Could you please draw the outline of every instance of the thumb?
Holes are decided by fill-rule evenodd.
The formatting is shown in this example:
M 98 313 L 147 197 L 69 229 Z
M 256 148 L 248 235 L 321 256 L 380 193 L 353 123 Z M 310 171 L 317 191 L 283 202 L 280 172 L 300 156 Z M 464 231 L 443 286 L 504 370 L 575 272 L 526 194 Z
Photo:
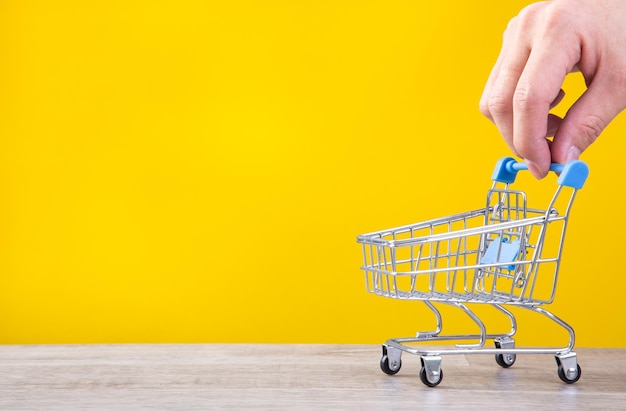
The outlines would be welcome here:
M 572 106 L 559 125 L 551 145 L 552 162 L 563 163 L 578 158 L 582 152 L 595 142 L 605 128 L 624 108 L 624 102 L 626 98 L 626 90 L 620 90 L 616 93 L 614 82 L 604 81 L 593 81 L 585 92 Z

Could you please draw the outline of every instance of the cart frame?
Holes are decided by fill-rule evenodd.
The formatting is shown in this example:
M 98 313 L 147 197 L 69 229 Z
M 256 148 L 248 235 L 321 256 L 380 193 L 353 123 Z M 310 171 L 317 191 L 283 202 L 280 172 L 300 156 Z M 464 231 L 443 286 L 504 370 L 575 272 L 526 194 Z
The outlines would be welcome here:
M 527 207 L 527 193 L 511 188 L 519 171 L 528 169 L 527 164 L 508 157 L 497 161 L 484 208 L 446 217 L 357 236 L 357 242 L 362 244 L 366 288 L 368 292 L 387 298 L 422 301 L 434 315 L 437 324 L 433 331 L 418 332 L 415 337 L 391 338 L 382 345 L 381 370 L 391 376 L 400 370 L 402 352 L 420 356 L 422 367 L 419 375 L 423 383 L 432 387 L 438 385 L 443 377 L 441 365 L 443 355 L 474 354 L 492 354 L 500 366 L 507 368 L 514 364 L 517 354 L 554 354 L 557 364 L 557 375 L 565 383 L 574 383 L 581 377 L 581 369 L 574 352 L 575 332 L 571 326 L 542 306 L 554 301 L 565 234 L 570 213 L 577 191 L 583 187 L 589 172 L 586 164 L 578 159 L 564 165 L 552 164 L 550 170 L 559 174 L 556 191 L 545 210 Z M 542 315 L 564 329 L 570 338 L 568 344 L 562 347 L 526 348 L 515 347 L 516 316 L 506 306 L 515 306 Z M 443 335 L 442 316 L 435 304 L 456 307 L 466 314 L 478 327 L 479 333 Z M 502 333 L 488 333 L 485 324 L 470 307 L 476 304 L 489 305 L 507 317 L 510 323 L 510 330 Z M 477 340 L 445 348 L 423 348 L 420 343 Z M 494 348 L 485 348 L 486 340 L 493 340 Z

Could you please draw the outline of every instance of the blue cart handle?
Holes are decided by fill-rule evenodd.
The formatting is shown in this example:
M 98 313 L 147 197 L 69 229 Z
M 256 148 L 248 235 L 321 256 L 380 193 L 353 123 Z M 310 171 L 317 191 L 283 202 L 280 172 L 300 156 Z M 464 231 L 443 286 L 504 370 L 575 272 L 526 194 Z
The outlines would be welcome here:
M 572 160 L 565 164 L 552 163 L 549 170 L 560 174 L 557 183 L 566 186 L 578 189 L 582 188 L 588 176 L 589 172 L 587 164 L 580 160 Z M 523 170 L 528 170 L 528 165 L 524 162 L 518 162 L 513 158 L 508 157 L 500 159 L 497 163 L 492 176 L 492 180 L 504 183 L 514 183 L 518 171 Z

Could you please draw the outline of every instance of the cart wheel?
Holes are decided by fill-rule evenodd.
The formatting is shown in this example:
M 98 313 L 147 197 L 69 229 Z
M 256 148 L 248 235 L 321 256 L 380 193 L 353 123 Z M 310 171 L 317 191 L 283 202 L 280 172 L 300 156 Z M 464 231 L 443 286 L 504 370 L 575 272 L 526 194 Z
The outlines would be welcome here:
M 497 364 L 504 368 L 508 368 L 514 364 L 516 359 L 516 354 L 508 353 L 496 353 L 495 356 L 495 360 Z M 494 339 L 494 342 L 496 349 L 512 349 L 515 347 L 515 343 L 513 339 L 509 337 L 502 337 Z
M 433 387 L 437 386 L 442 380 L 443 378 L 443 371 L 441 368 L 439 371 L 436 375 L 429 375 L 424 367 L 422 367 L 420 371 L 420 378 L 421 380 L 426 386 Z
M 383 356 L 380 361 L 380 366 L 382 371 L 387 374 L 390 375 L 394 375 L 399 372 L 402 364 L 401 358 L 395 361 L 391 364 L 389 363 L 389 359 L 387 355 L 383 355 Z
M 561 380 L 566 383 L 569 384 L 576 383 L 574 382 L 578 381 L 581 375 L 581 369 L 580 365 L 577 364 L 577 368 L 575 373 L 570 370 L 570 372 L 566 372 L 563 366 L 561 365 L 558 366 L 558 375 Z M 576 375 L 571 375 L 574 374 Z
M 508 368 L 514 364 L 516 359 L 516 355 L 514 354 L 495 354 L 495 360 L 497 364 L 504 368 Z

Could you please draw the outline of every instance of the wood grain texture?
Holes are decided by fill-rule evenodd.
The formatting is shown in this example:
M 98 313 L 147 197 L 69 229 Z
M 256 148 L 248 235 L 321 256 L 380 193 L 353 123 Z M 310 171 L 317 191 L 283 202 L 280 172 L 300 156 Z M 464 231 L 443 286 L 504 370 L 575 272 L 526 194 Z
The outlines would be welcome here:
M 413 410 L 421 408 L 458 410 L 503 408 L 514 409 L 626 409 L 626 350 L 608 349 L 577 349 L 578 361 L 582 368 L 582 378 L 571 386 L 558 379 L 554 358 L 550 355 L 519 355 L 515 364 L 507 370 L 497 366 L 492 355 L 444 356 L 442 364 L 445 379 L 435 388 L 424 387 L 419 378 L 420 362 L 417 356 L 404 353 L 402 370 L 395 376 L 384 375 L 379 368 L 380 346 L 366 345 L 247 345 L 231 344 L 207 345 L 174 344 L 170 345 L 0 345 L 0 410 L 210 410 L 215 409 L 292 410 Z

